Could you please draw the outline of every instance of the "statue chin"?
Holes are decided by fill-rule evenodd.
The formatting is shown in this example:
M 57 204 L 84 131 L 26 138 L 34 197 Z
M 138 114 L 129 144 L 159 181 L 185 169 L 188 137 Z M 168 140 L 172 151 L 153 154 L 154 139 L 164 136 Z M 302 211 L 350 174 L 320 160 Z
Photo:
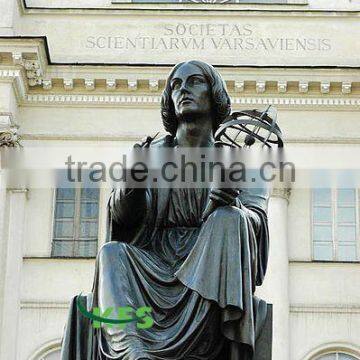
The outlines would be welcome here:
M 186 108 L 182 108 L 177 114 L 178 117 L 183 118 L 187 118 L 192 119 L 198 116 L 199 116 L 199 112 L 194 109 L 190 107 L 184 107 Z
M 182 122 L 187 123 L 192 123 L 199 122 L 200 119 L 208 118 L 209 119 L 211 118 L 211 114 L 207 112 L 203 112 L 197 109 L 193 109 L 187 108 L 182 110 L 176 114 L 180 123 Z

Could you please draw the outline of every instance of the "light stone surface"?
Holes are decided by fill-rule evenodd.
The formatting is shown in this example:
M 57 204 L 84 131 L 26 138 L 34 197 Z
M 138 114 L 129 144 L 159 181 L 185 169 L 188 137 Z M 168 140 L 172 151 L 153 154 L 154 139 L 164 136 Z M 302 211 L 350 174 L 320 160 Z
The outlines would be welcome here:
M 75 111 L 73 107 L 58 106 L 49 108 L 44 106 L 28 107 L 21 107 L 17 118 L 24 135 L 39 136 L 75 137 L 79 138 L 89 136 L 105 137 L 110 136 L 114 138 L 121 137 L 124 141 L 128 136 L 130 141 L 134 141 L 146 135 L 154 135 L 158 129 L 162 129 L 161 120 L 158 105 L 152 107 L 142 106 L 135 108 L 129 108 L 125 107 L 120 110 L 116 107 L 110 108 L 102 108 L 92 111 L 84 107 L 77 107 Z M 300 110 L 294 111 L 284 110 L 279 112 L 278 121 L 288 141 L 295 139 L 299 141 L 324 141 L 334 139 L 356 139 L 360 137 L 360 128 L 357 124 L 358 115 L 357 111 L 332 111 L 325 108 L 321 110 L 315 107 L 311 110 L 306 111 Z M 67 127 L 63 126 L 63 118 L 68 119 Z M 243 109 L 247 107 L 242 105 L 233 109 Z
M 360 301 L 360 288 L 355 285 L 359 284 L 359 273 L 358 264 L 343 264 L 339 263 L 333 264 L 329 263 L 323 264 L 311 264 L 304 262 L 292 263 L 290 267 L 290 277 L 292 281 L 290 283 L 290 300 L 292 304 L 303 304 L 310 305 L 314 304 L 331 305 L 348 305 L 357 306 Z
M 311 235 L 311 192 L 307 189 L 292 189 L 291 196 L 291 200 L 289 204 L 289 224 L 291 224 L 292 230 L 288 232 L 289 260 L 292 261 L 311 261 L 312 246 Z
M 353 39 L 360 37 L 360 24 L 356 16 L 344 16 L 341 22 L 334 23 L 332 16 L 325 15 L 314 18 L 307 14 L 282 16 L 281 14 L 270 13 L 263 17 L 252 13 L 232 15 L 228 13 L 221 17 L 205 12 L 195 17 L 184 12 L 180 20 L 176 15 L 149 14 L 141 19 L 141 25 L 128 15 L 99 15 L 82 22 L 83 17 L 75 14 L 70 17 L 61 14 L 48 17 L 37 15 L 25 16 L 16 29 L 17 34 L 47 35 L 52 61 L 63 63 L 132 63 L 169 64 L 194 58 L 218 65 L 298 65 L 302 66 L 325 65 L 359 66 L 360 59 L 353 55 L 360 52 L 360 44 L 351 40 L 348 33 L 350 27 Z
M 309 355 L 317 352 L 314 349 L 324 350 L 329 349 L 336 350 L 345 350 L 354 356 L 358 356 L 359 350 L 358 330 L 360 326 L 360 315 L 358 308 L 354 311 L 342 312 L 335 308 L 330 308 L 328 313 L 321 309 L 314 309 L 308 312 L 307 309 L 299 309 L 299 311 L 290 313 L 291 329 L 290 341 L 292 352 L 291 359 L 314 359 Z M 301 345 L 307 343 L 306 347 Z M 301 333 L 301 342 L 299 336 Z

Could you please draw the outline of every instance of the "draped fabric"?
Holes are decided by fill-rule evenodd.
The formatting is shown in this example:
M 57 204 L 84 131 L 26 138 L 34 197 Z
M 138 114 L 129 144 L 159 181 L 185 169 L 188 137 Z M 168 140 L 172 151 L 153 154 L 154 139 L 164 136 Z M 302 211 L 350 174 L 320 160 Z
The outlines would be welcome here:
M 244 191 L 237 200 L 237 205 L 219 207 L 202 223 L 201 216 L 208 202 L 209 191 L 205 189 L 148 189 L 146 196 L 146 215 L 136 227 L 129 226 L 124 219 L 122 210 L 127 201 L 125 192 L 117 190 L 112 193 L 109 203 L 110 241 L 101 248 L 97 257 L 95 278 L 91 297 L 93 306 L 98 306 L 103 310 L 109 307 L 128 306 L 136 308 L 143 306 L 151 306 L 154 325 L 149 329 L 137 329 L 135 322 L 128 324 L 125 329 L 103 326 L 99 330 L 91 329 L 91 323 L 79 325 L 81 316 L 72 305 L 63 343 L 62 359 L 90 360 L 111 359 L 134 360 L 143 359 L 166 360 L 196 359 L 203 360 L 219 359 L 240 360 L 250 359 L 254 351 L 255 341 L 266 315 L 266 304 L 254 296 L 255 286 L 261 284 L 266 270 L 268 254 L 268 237 L 266 212 L 267 193 L 262 189 Z

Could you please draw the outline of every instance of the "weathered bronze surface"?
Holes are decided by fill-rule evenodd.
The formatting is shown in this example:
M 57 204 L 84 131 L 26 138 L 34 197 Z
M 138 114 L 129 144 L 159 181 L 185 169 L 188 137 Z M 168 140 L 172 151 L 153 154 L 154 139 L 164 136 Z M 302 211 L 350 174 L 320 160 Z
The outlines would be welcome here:
M 122 330 L 103 326 L 99 329 L 93 329 L 89 321 L 80 314 L 74 298 L 71 307 L 62 347 L 62 360 L 122 359 L 127 360 L 150 359 L 162 360 L 199 359 L 208 360 L 212 359 L 243 360 L 256 358 L 270 360 L 271 345 L 267 345 L 271 336 L 271 316 L 267 315 L 267 304 L 254 296 L 255 287 L 262 284 L 267 267 L 269 240 L 266 214 L 267 210 L 268 194 L 266 189 L 250 189 L 239 192 L 233 189 L 130 189 L 113 191 L 109 200 L 109 241 L 99 251 L 92 294 L 78 298 L 89 310 L 93 305 L 105 309 L 109 307 L 130 306 L 136 308 L 146 305 L 153 309 L 154 326 L 149 329 L 138 329 L 134 323 Z M 162 97 L 161 112 L 164 126 L 169 136 L 150 142 L 150 147 L 214 147 L 214 133 L 231 112 L 230 100 L 219 73 L 211 66 L 202 62 L 192 61 L 176 65 L 170 74 Z M 213 201 L 215 205 L 209 214 L 203 216 L 209 201 Z M 256 338 L 262 339 L 262 344 L 255 354 Z M 261 333 L 267 318 L 266 334 Z

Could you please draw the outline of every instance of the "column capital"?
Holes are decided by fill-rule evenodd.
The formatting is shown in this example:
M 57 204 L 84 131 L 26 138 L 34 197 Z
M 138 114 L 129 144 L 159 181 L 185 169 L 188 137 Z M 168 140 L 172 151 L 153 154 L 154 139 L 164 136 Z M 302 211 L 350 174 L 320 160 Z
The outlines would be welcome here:
M 19 128 L 13 121 L 13 114 L 9 112 L 0 112 L 0 147 L 6 146 L 8 147 L 12 147 L 20 145 L 20 137 L 18 134 L 18 128 Z
M 289 188 L 285 188 L 275 187 L 277 188 L 273 188 L 272 191 L 271 196 L 274 197 L 279 197 L 283 198 L 288 201 L 290 201 L 289 200 L 291 193 L 291 189 Z

